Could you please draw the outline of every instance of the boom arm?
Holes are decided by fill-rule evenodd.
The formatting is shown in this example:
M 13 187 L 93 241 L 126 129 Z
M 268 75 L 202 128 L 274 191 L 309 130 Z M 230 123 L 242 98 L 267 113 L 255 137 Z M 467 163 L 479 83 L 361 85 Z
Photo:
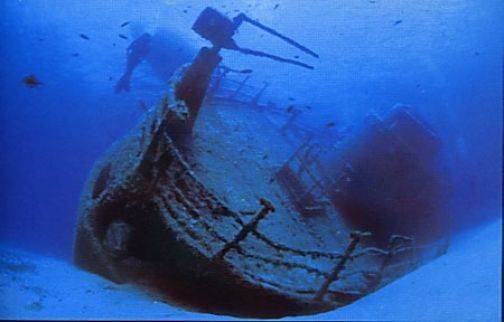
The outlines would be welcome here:
M 233 20 L 237 29 L 243 22 L 247 22 L 273 35 L 285 41 L 291 45 L 312 56 L 319 59 L 319 55 L 302 45 L 290 38 L 281 34 L 275 30 L 264 25 L 255 20 L 252 19 L 241 12 L 238 16 L 233 19 Z

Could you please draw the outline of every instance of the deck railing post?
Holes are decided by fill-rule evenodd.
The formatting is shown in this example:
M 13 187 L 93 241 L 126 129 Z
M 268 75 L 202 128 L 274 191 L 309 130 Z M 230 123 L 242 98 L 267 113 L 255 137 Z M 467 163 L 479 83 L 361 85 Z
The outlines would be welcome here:
M 255 231 L 259 222 L 265 218 L 271 212 L 275 211 L 273 204 L 269 201 L 261 197 L 260 203 L 263 207 L 255 217 L 247 224 L 243 225 L 242 229 L 239 232 L 232 241 L 224 245 L 224 247 L 212 258 L 217 259 L 222 259 L 231 249 L 235 249 L 239 247 L 239 243 L 245 239 L 250 232 Z
M 355 250 L 363 237 L 366 237 L 372 235 L 368 232 L 355 231 L 350 234 L 351 240 L 346 249 L 340 260 L 327 278 L 322 286 L 316 294 L 314 301 L 321 301 L 326 293 L 327 293 L 330 286 L 333 282 L 339 279 L 339 275 L 341 271 L 345 268 L 347 261 L 352 258 L 352 255 Z
M 223 80 L 227 75 L 228 71 L 220 71 L 216 76 L 212 77 L 213 82 L 210 84 L 212 84 L 207 92 L 206 98 L 209 102 L 213 99 L 217 92 L 220 88 Z
M 412 238 L 406 236 L 398 235 L 392 235 L 389 239 L 388 244 L 388 248 L 386 253 L 375 277 L 372 280 L 368 290 L 372 291 L 375 290 L 380 284 L 383 278 L 384 273 L 387 268 L 391 263 L 397 249 L 401 244 L 400 242 L 404 242 L 406 241 L 411 242 Z
M 250 103 L 252 105 L 258 105 L 259 100 L 262 96 L 265 91 L 269 86 L 269 84 L 268 82 L 264 82 L 264 84 L 262 88 L 259 91 L 254 97 Z
M 294 124 L 298 118 L 302 113 L 302 111 L 294 108 L 290 113 L 291 113 L 290 117 L 287 120 L 280 128 L 279 130 L 280 134 L 284 135 L 285 136 L 286 135 L 288 130 L 293 128 L 294 126 Z
M 242 82 L 240 83 L 235 91 L 236 92 L 233 92 L 229 98 L 231 99 L 235 99 L 237 95 L 242 89 L 245 85 L 248 80 L 249 80 L 250 76 L 246 76 Z

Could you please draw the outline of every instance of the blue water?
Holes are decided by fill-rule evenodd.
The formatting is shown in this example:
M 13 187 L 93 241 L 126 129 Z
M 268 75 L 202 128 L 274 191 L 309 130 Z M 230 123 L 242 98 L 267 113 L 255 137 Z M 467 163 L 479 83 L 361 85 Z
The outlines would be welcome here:
M 410 105 L 433 127 L 443 141 L 443 153 L 452 188 L 451 207 L 455 229 L 469 228 L 500 215 L 502 154 L 502 70 L 503 7 L 500 1 L 363 1 L 193 1 L 183 0 L 119 1 L 7 0 L 0 3 L 0 25 L 2 37 L 0 47 L 0 242 L 59 257 L 70 258 L 80 192 L 93 164 L 111 144 L 128 132 L 143 114 L 139 101 L 154 105 L 161 98 L 169 75 L 176 67 L 190 60 L 201 46 L 208 43 L 189 29 L 199 13 L 209 4 L 231 16 L 243 12 L 287 34 L 320 54 L 319 60 L 304 55 L 299 59 L 314 65 L 314 71 L 230 52 L 223 52 L 225 65 L 235 68 L 253 68 L 251 83 L 260 87 L 264 79 L 271 82 L 266 97 L 279 105 L 288 104 L 288 97 L 296 97 L 296 104 L 313 106 L 306 122 L 317 126 L 336 118 L 342 124 L 357 124 L 370 112 L 384 113 L 398 103 Z M 135 70 L 130 93 L 115 94 L 113 88 L 125 65 L 125 50 L 132 40 L 147 31 L 156 36 L 156 45 L 150 57 Z M 289 57 L 300 55 L 298 51 L 250 27 L 243 27 L 236 38 L 241 45 Z M 27 88 L 21 80 L 32 73 L 44 84 L 36 88 Z M 132 21 L 128 26 L 120 27 L 125 21 Z

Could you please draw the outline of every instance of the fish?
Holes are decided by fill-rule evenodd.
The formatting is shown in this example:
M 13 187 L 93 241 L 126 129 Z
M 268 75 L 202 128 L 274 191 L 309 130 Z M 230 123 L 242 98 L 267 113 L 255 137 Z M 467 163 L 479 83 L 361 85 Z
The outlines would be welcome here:
M 275 10 L 276 9 L 279 7 L 279 4 L 276 4 L 273 9 Z
M 394 26 L 397 25 L 401 24 L 402 22 L 402 20 L 398 20 L 394 22 Z
M 294 57 L 295 59 L 299 59 L 300 56 L 299 55 L 295 55 Z
M 254 72 L 250 69 L 244 69 L 239 72 L 243 74 L 248 74 Z
M 122 34 L 119 34 L 119 37 L 123 39 L 127 39 L 125 40 L 130 39 L 128 37 Z
M 130 24 L 130 21 L 127 21 L 123 22 L 120 26 L 121 28 L 126 26 Z
M 287 113 L 291 113 L 294 109 L 294 105 L 289 105 L 286 110 Z
M 188 12 L 188 10 L 183 10 L 183 13 L 187 14 Z
M 331 121 L 327 123 L 326 126 L 326 127 L 330 128 L 335 126 L 336 124 L 336 122 L 332 121 Z
M 32 88 L 38 87 L 39 86 L 44 84 L 38 80 L 35 75 L 31 74 L 23 78 L 23 82 L 27 87 Z
M 74 57 L 78 57 L 80 54 L 76 52 L 74 53 L 72 53 L 73 58 Z
M 82 33 L 79 35 L 82 39 L 89 40 L 91 39 L 85 34 Z
M 296 99 L 292 97 L 288 97 L 288 100 L 291 101 L 295 101 Z

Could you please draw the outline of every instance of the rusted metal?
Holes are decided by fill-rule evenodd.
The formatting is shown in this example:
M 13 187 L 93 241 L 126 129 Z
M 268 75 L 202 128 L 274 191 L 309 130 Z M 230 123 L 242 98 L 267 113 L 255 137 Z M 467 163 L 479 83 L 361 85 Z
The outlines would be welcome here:
M 266 90 L 269 86 L 270 85 L 268 82 L 264 82 L 264 84 L 263 86 L 256 95 L 255 95 L 250 103 L 250 104 L 255 106 L 259 104 L 258 103 L 260 99 Z
M 256 230 L 258 224 L 262 220 L 270 213 L 275 211 L 275 208 L 271 202 L 261 197 L 260 203 L 263 207 L 253 219 L 247 224 L 246 223 L 232 241 L 226 244 L 214 257 L 214 259 L 221 259 L 232 249 L 236 249 L 239 247 L 239 243 L 247 237 L 249 233 Z
M 235 99 L 247 82 L 249 80 L 250 76 L 246 76 L 239 84 L 235 91 L 234 91 L 230 97 L 231 99 Z
M 346 264 L 352 257 L 353 253 L 363 237 L 367 237 L 372 235 L 368 232 L 353 231 L 350 236 L 352 241 L 348 245 L 342 257 L 327 278 L 322 286 L 316 294 L 314 298 L 315 301 L 321 301 L 326 293 L 327 293 L 330 286 L 333 282 L 339 279 L 339 275 L 343 270 L 346 266 Z

